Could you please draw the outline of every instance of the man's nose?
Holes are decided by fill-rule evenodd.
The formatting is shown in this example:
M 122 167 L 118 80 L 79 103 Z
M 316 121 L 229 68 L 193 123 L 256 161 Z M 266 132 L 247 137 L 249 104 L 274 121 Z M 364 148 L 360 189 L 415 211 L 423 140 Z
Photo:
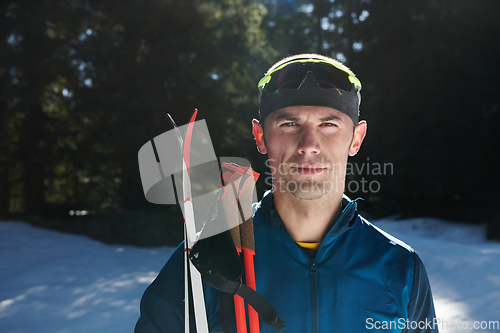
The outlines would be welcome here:
M 317 134 L 315 129 L 307 126 L 303 126 L 300 131 L 299 134 L 298 153 L 300 154 L 309 155 L 307 154 L 317 155 L 320 153 L 319 140 L 318 142 Z

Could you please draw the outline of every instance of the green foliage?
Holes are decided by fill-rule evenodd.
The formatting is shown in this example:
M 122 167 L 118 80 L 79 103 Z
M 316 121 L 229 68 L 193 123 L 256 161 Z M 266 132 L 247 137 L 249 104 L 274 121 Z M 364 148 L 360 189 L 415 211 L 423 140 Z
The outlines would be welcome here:
M 376 216 L 405 212 L 410 215 L 433 215 L 460 220 L 487 220 L 492 218 L 499 188 L 498 131 L 495 127 L 499 120 L 499 68 L 500 48 L 495 42 L 500 32 L 499 7 L 494 0 L 467 1 L 463 0 L 414 1 L 396 0 L 297 0 L 294 7 L 287 2 L 271 0 L 161 0 L 114 2 L 90 0 L 3 1 L 0 10 L 0 216 L 21 213 L 32 216 L 82 209 L 109 214 L 125 209 L 150 209 L 143 195 L 138 171 L 137 152 L 146 141 L 170 129 L 164 113 L 170 112 L 179 124 L 186 123 L 194 107 L 200 108 L 199 117 L 206 119 L 217 156 L 243 156 L 263 175 L 258 185 L 260 195 L 266 189 L 264 159 L 255 149 L 250 129 L 252 118 L 257 116 L 257 82 L 272 63 L 288 55 L 306 52 L 316 52 L 343 60 L 355 71 L 363 83 L 361 116 L 368 121 L 368 135 L 359 154 L 351 163 L 392 163 L 395 173 L 386 176 L 350 175 L 347 181 L 364 179 L 380 181 L 380 191 L 348 193 L 367 199 L 362 205 Z
M 265 35 L 260 27 L 267 9 L 257 2 L 241 0 L 213 1 L 137 1 L 122 2 L 78 1 L 32 1 L 10 2 L 2 7 L 5 24 L 1 32 L 5 44 L 1 58 L 1 80 L 6 92 L 2 94 L 2 125 L 15 141 L 3 141 L 1 157 L 10 163 L 1 164 L 0 177 L 5 184 L 0 191 L 2 214 L 7 214 L 9 203 L 29 215 L 37 215 L 47 210 L 44 206 L 57 205 L 95 211 L 145 206 L 137 165 L 137 151 L 148 140 L 170 128 L 164 113 L 170 112 L 180 124 L 184 124 L 195 107 L 200 108 L 200 117 L 207 120 L 218 155 L 231 155 L 245 142 L 251 142 L 251 134 L 241 135 L 231 130 L 232 125 L 243 129 L 257 109 L 254 85 L 260 75 L 255 69 L 268 62 Z

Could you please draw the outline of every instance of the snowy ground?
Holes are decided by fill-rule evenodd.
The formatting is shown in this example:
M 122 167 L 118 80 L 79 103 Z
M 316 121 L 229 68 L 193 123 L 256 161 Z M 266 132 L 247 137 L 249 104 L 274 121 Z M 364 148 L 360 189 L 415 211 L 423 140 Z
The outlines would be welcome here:
M 161 268 L 173 249 L 169 248 L 143 249 L 128 246 L 106 245 L 83 237 L 35 228 L 24 223 L 0 222 L 0 332 L 5 333 L 113 333 L 132 332 L 139 313 L 139 304 L 142 293 Z M 454 224 L 434 219 L 421 218 L 395 222 L 388 220 L 379 221 L 375 224 L 414 247 L 426 265 L 434 295 L 437 317 L 448 322 L 449 327 L 468 321 L 470 326 L 475 321 L 500 321 L 500 243 L 484 241 L 484 228 Z M 500 329 L 449 329 L 440 329 L 441 332 L 500 332 Z
M 121 333 L 132 332 L 139 315 L 139 306 L 140 298 L 146 287 L 151 283 L 170 255 L 173 249 L 168 248 L 150 249 L 143 249 L 127 246 L 112 246 L 103 244 L 84 237 L 35 228 L 22 223 L 0 222 L 0 333 Z
M 430 218 L 419 218 L 395 222 L 390 220 L 378 221 L 376 225 L 412 246 L 422 259 L 428 273 L 434 298 L 437 318 L 448 322 L 448 329 L 440 329 L 440 332 L 500 332 L 499 324 L 500 320 L 500 243 L 484 241 L 485 227 L 457 224 Z M 493 329 L 470 329 L 476 320 L 485 327 L 484 322 L 495 321 Z M 468 321 L 468 329 L 458 328 L 452 326 L 466 327 Z

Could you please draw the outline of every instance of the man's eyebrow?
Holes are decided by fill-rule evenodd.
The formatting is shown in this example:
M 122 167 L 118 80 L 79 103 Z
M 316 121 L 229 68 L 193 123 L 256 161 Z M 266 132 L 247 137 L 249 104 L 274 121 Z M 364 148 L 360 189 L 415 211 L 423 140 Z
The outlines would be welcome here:
M 277 115 L 275 118 L 275 120 L 282 120 L 295 121 L 299 121 L 300 119 L 300 117 L 298 117 L 289 113 L 284 113 Z M 334 115 L 330 115 L 319 119 L 320 122 L 335 120 L 343 123 L 344 121 L 339 117 Z
M 321 123 L 322 122 L 334 120 L 339 121 L 343 123 L 343 120 L 339 117 L 332 115 L 331 116 L 323 117 L 325 118 L 320 118 Z
M 298 121 L 299 119 L 299 118 L 292 115 L 288 113 L 282 113 L 284 114 L 277 115 L 275 118 L 275 120 L 283 120 Z

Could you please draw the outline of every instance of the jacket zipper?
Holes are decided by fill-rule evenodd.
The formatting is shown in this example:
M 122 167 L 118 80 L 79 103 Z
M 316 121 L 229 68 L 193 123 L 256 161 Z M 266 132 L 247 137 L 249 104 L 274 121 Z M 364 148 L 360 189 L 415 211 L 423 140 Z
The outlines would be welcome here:
M 312 318 L 312 333 L 319 333 L 319 320 L 318 301 L 317 278 L 318 280 L 317 274 L 317 270 L 316 259 L 312 258 L 310 262 L 311 282 L 311 286 Z
M 318 287 L 317 260 L 323 247 L 324 242 L 322 242 L 316 254 L 316 257 L 310 260 L 311 284 L 311 290 L 312 312 L 312 333 L 319 333 L 319 302 Z M 342 211 L 340 216 L 338 222 L 345 218 L 345 214 L 348 210 L 351 205 L 353 205 L 354 201 L 351 201 Z M 331 233 L 329 232 L 326 237 Z

